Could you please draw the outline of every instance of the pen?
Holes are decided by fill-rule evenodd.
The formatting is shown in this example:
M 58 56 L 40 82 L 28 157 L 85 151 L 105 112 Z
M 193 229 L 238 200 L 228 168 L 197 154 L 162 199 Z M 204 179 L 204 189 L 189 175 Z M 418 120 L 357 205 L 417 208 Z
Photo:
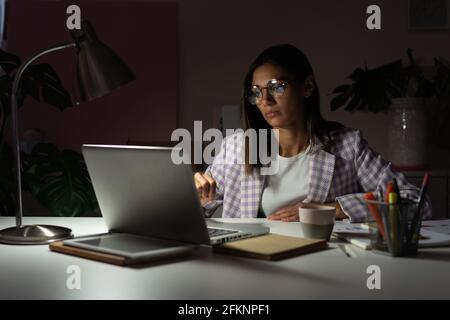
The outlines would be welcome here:
M 398 225 L 398 216 L 396 208 L 398 203 L 397 194 L 396 192 L 391 192 L 388 194 L 389 210 L 389 218 L 391 223 L 390 227 L 391 243 L 391 253 L 396 256 L 399 252 Z
M 391 182 L 390 181 L 387 185 L 386 189 L 385 198 L 385 202 L 389 203 L 389 193 L 394 192 L 394 184 Z
M 398 227 L 399 233 L 399 240 L 401 245 L 403 242 L 403 237 L 407 234 L 404 232 L 405 226 L 405 221 L 404 216 L 408 213 L 403 211 L 402 202 L 400 191 L 396 178 L 393 178 L 394 190 L 396 194 L 398 207 L 398 214 L 399 216 L 397 220 L 399 223 Z

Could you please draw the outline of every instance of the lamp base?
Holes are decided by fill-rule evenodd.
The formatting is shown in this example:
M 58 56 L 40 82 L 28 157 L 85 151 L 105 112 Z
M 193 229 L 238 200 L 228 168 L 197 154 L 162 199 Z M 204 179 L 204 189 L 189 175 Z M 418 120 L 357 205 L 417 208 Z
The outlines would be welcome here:
M 32 245 L 47 244 L 54 241 L 66 239 L 73 237 L 72 230 L 64 227 L 49 225 L 26 225 L 28 226 L 14 227 L 0 230 L 0 243 L 12 244 L 21 245 Z

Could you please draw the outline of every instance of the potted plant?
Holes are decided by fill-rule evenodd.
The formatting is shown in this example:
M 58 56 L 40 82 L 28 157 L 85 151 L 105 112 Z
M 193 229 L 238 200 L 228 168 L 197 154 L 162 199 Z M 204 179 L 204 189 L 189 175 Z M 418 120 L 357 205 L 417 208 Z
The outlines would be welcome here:
M 48 143 L 36 144 L 29 155 L 22 151 L 21 155 L 22 179 L 23 188 L 34 195 L 39 201 L 55 215 L 64 216 L 80 216 L 95 210 L 98 206 L 85 164 L 81 153 L 71 150 L 60 151 L 55 145 Z M 21 63 L 20 59 L 15 55 L 0 50 L 0 214 L 14 214 L 17 202 L 15 191 L 16 184 L 12 171 L 12 151 L 7 141 L 10 128 L 10 97 L 14 75 Z M 46 64 L 30 65 L 23 76 L 18 89 L 18 106 L 22 107 L 28 97 L 55 107 L 62 111 L 72 106 L 72 102 L 69 94 L 64 88 L 59 78 L 50 65 Z
M 421 169 L 425 164 L 426 145 L 428 131 L 426 126 L 430 119 L 433 124 L 430 129 L 431 137 L 440 137 L 436 142 L 446 148 L 450 148 L 450 132 L 445 124 L 450 120 L 450 70 L 439 59 L 434 59 L 434 77 L 426 78 L 422 69 L 417 63 L 412 54 L 412 49 L 407 49 L 408 62 L 405 66 L 400 59 L 372 69 L 365 67 L 354 70 L 349 77 L 353 83 L 338 86 L 333 91 L 334 96 L 330 103 L 331 111 L 343 107 L 348 111 L 384 112 L 388 114 L 388 132 L 389 138 L 388 157 L 399 169 Z

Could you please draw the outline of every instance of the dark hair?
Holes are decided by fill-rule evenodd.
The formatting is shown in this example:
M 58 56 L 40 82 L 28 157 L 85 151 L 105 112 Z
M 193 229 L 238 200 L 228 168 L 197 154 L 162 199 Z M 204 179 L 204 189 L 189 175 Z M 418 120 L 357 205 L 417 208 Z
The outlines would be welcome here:
M 252 128 L 259 132 L 259 129 L 271 129 L 271 127 L 264 118 L 259 109 L 247 101 L 246 96 L 246 92 L 251 86 L 255 69 L 264 64 L 269 63 L 280 67 L 290 75 L 291 79 L 303 83 L 308 76 L 314 76 L 311 65 L 306 56 L 299 49 L 292 45 L 288 44 L 281 44 L 269 48 L 263 51 L 254 61 L 249 68 L 244 80 L 241 96 L 241 123 L 243 131 Z M 305 99 L 304 108 L 304 115 L 306 122 L 307 138 L 313 150 L 315 145 L 319 142 L 324 143 L 325 136 L 329 138 L 329 132 L 344 127 L 340 123 L 328 121 L 323 118 L 320 112 L 320 94 L 316 83 L 314 81 L 315 87 L 311 96 Z M 249 164 L 249 150 L 248 141 L 245 141 L 245 154 L 246 172 L 251 173 L 254 167 L 261 167 L 261 163 L 259 159 L 259 150 L 257 154 L 257 164 Z M 270 139 L 268 142 L 268 150 L 270 153 Z M 259 148 L 259 139 L 256 147 Z

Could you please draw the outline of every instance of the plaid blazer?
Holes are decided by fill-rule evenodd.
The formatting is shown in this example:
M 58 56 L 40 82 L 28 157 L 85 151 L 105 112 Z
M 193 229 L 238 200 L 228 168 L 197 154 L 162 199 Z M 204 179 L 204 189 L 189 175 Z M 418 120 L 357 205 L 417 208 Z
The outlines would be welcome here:
M 309 191 L 305 202 L 321 203 L 338 201 L 343 211 L 349 218 L 352 223 L 362 221 L 370 214 L 363 198 L 364 192 L 375 191 L 379 186 L 384 192 L 387 184 L 395 177 L 401 190 L 401 195 L 410 199 L 417 199 L 420 190 L 408 182 L 404 175 L 393 170 L 390 163 L 384 160 L 380 155 L 370 148 L 359 130 L 345 128 L 331 132 L 330 138 L 319 144 L 312 150 L 309 172 Z M 225 138 L 222 143 L 220 151 L 205 172 L 215 179 L 217 185 L 216 190 L 216 199 L 204 205 L 206 216 L 211 216 L 219 205 L 223 205 L 222 217 L 227 218 L 253 218 L 257 217 L 266 175 L 261 175 L 257 169 L 250 175 L 245 174 L 245 166 L 237 163 L 237 156 L 244 151 L 244 141 L 242 133 L 236 133 Z M 431 217 L 431 204 L 427 197 L 425 205 L 425 217 Z

